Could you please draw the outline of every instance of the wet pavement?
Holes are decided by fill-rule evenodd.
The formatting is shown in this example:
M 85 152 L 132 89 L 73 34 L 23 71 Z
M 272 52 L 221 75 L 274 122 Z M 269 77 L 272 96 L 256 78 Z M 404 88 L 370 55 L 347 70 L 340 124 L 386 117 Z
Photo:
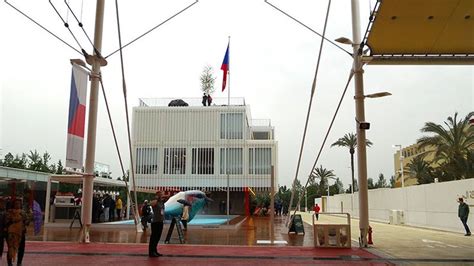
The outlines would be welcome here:
M 373 230 L 373 244 L 367 250 L 385 258 L 392 258 L 392 261 L 403 262 L 407 262 L 419 264 L 430 263 L 438 263 L 451 265 L 457 263 L 464 265 L 474 265 L 474 236 L 467 237 L 460 233 L 449 232 L 445 231 L 408 226 L 404 225 L 394 225 L 386 223 L 370 221 L 370 224 Z M 341 223 L 345 222 L 345 218 L 332 215 L 325 215 L 321 213 L 318 223 Z M 351 219 L 351 236 L 353 243 L 357 242 L 359 235 L 359 219 Z M 308 213 L 300 213 L 306 223 L 312 223 L 312 215 Z M 458 226 L 463 226 L 460 222 Z
M 474 239 L 454 233 L 371 222 L 374 232 L 374 245 L 367 249 L 357 248 L 357 242 L 352 241 L 352 248 L 315 248 L 310 214 L 302 213 L 304 222 L 305 235 L 288 234 L 285 224 L 285 217 L 275 217 L 275 232 L 271 234 L 269 217 L 250 217 L 238 220 L 234 224 L 211 228 L 200 226 L 189 226 L 185 234 L 185 244 L 179 244 L 178 233 L 174 233 L 169 245 L 163 243 L 169 225 L 165 225 L 158 250 L 165 255 L 156 259 L 147 257 L 149 231 L 136 233 L 134 225 L 107 228 L 102 224 L 93 227 L 91 231 L 91 244 L 79 243 L 80 228 L 69 229 L 69 224 L 45 228 L 39 235 L 33 236 L 31 230 L 28 234 L 26 252 L 23 265 L 157 265 L 301 265 L 330 264 L 345 265 L 349 264 L 366 265 L 380 265 L 409 264 L 422 265 L 435 263 L 445 265 L 474 265 Z M 343 218 L 335 216 L 320 215 L 320 223 L 341 223 Z M 352 218 L 352 239 L 356 241 L 358 234 L 358 220 Z M 6 265 L 6 256 L 3 256 L 2 265 Z

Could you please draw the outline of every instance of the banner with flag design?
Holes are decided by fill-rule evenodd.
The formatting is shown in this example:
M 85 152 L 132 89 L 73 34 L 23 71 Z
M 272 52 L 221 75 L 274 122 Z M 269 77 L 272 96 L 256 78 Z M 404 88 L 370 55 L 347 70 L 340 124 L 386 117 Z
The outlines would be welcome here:
M 66 158 L 66 162 L 65 166 L 67 167 L 80 169 L 83 165 L 83 154 L 85 126 L 87 92 L 88 78 L 89 73 L 84 69 L 79 66 L 73 64 L 71 80 L 70 95 L 69 107 L 68 124 L 67 147 Z

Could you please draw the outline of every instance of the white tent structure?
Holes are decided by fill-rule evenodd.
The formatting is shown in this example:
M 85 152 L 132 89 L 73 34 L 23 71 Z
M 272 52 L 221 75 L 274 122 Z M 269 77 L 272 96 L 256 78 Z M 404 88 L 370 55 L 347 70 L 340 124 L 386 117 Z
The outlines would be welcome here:
M 374 65 L 474 65 L 474 20 L 472 16 L 474 9 L 473 0 L 378 0 L 370 17 L 365 35 L 361 39 L 359 0 L 351 0 L 352 26 L 353 35 L 351 40 L 345 37 L 339 38 L 335 41 L 352 45 L 354 62 L 353 68 L 355 87 L 356 122 L 365 120 L 363 77 L 363 68 L 365 64 Z M 367 233 L 369 228 L 367 174 L 366 147 L 365 129 L 359 126 L 357 122 L 356 126 L 357 132 L 357 155 L 359 194 L 359 213 L 360 245 L 367 248 Z
M 46 193 L 45 216 L 45 225 L 49 223 L 50 209 L 50 204 L 48 204 L 49 200 L 51 196 L 51 184 L 54 182 L 74 184 L 83 184 L 83 175 L 49 175 Z M 107 187 L 126 187 L 125 183 L 124 181 L 116 180 L 100 177 L 96 177 L 92 180 L 94 185 L 99 185 Z M 128 205 L 127 207 L 127 214 L 128 212 Z

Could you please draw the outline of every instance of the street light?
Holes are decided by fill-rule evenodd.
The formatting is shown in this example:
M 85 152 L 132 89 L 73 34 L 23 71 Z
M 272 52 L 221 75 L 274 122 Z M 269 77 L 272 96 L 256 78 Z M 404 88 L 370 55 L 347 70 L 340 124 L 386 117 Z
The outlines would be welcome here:
M 359 244 L 362 248 L 368 246 L 369 214 L 367 171 L 366 137 L 366 131 L 368 128 L 368 123 L 365 122 L 365 116 L 363 74 L 362 49 L 361 41 L 359 1 L 357 0 L 352 0 L 351 3 L 352 27 L 352 40 L 345 38 L 338 38 L 337 41 L 341 43 L 351 44 L 353 49 L 353 62 L 352 71 L 354 79 L 355 101 L 355 116 L 357 123 L 356 131 L 357 137 L 357 156 L 359 195 L 359 219 L 360 239 Z M 359 121 L 363 122 L 362 125 Z
M 340 37 L 336 39 L 335 40 L 335 41 L 343 44 L 354 45 L 353 41 L 348 38 L 344 37 Z
M 403 158 L 404 158 L 402 154 L 402 145 L 398 144 L 396 145 L 392 145 L 392 147 L 397 148 L 398 146 L 399 150 L 399 154 L 400 158 L 399 156 L 400 165 L 401 179 L 401 186 L 403 189 L 404 185 L 404 179 L 403 162 Z
M 389 92 L 377 92 L 379 93 L 367 94 L 369 95 L 364 95 L 364 97 L 369 98 L 378 98 L 393 95 Z

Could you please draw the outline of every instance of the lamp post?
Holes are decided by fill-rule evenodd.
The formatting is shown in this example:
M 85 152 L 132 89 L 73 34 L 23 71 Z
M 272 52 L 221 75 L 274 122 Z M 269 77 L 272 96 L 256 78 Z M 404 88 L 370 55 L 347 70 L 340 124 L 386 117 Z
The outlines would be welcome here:
M 353 48 L 353 65 L 352 70 L 354 75 L 355 93 L 355 103 L 356 121 L 359 121 L 356 126 L 357 138 L 357 153 L 359 196 L 359 224 L 360 232 L 359 245 L 366 248 L 368 245 L 367 235 L 369 226 L 368 211 L 368 191 L 367 178 L 366 145 L 366 137 L 365 130 L 369 128 L 361 125 L 368 125 L 365 122 L 365 115 L 363 83 L 363 64 L 361 59 L 362 55 L 360 23 L 360 19 L 359 0 L 351 0 L 352 30 L 352 41 L 347 38 L 338 38 L 336 41 L 347 44 L 351 44 Z
M 331 179 L 335 180 L 335 178 L 333 177 L 327 177 L 327 184 L 328 182 L 327 187 L 328 185 L 327 193 L 328 191 L 326 202 L 326 212 L 328 212 L 329 208 L 329 202 L 330 192 L 329 179 Z
M 393 145 L 393 147 L 398 147 L 399 149 L 399 157 L 400 165 L 401 181 L 401 186 L 403 189 L 404 185 L 404 175 L 403 164 L 403 160 L 404 156 L 402 154 L 402 145 L 398 144 L 397 145 Z

